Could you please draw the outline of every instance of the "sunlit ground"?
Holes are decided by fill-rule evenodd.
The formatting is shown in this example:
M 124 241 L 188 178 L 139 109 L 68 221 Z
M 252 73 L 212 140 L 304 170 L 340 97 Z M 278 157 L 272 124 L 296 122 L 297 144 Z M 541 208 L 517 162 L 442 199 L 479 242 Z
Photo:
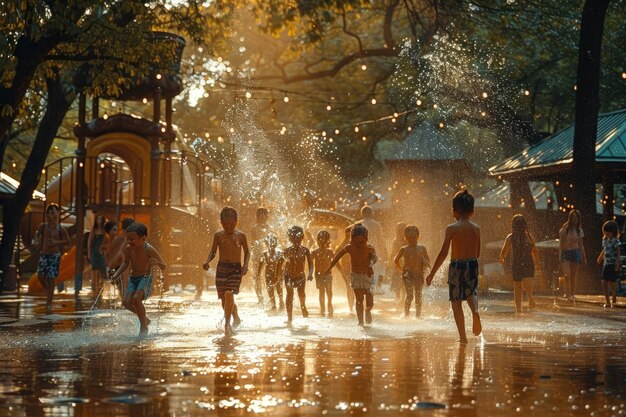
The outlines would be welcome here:
M 390 294 L 376 296 L 373 325 L 361 329 L 348 310 L 343 293 L 335 295 L 335 319 L 320 317 L 316 291 L 311 287 L 307 302 L 311 317 L 302 319 L 296 306 L 293 328 L 286 327 L 284 314 L 270 315 L 256 305 L 256 297 L 247 291 L 238 297 L 243 323 L 232 338 L 224 338 L 220 307 L 212 290 L 196 301 L 191 290 L 168 291 L 165 295 L 152 297 L 146 303 L 152 322 L 149 336 L 139 340 L 137 318 L 105 299 L 94 309 L 89 297 L 76 304 L 72 297 L 58 297 L 54 305 L 55 314 L 45 316 L 42 298 L 0 299 L 0 415 L 29 416 L 173 416 L 266 414 L 271 415 L 335 415 L 339 414 L 501 416 L 524 415 L 567 415 L 606 416 L 626 414 L 626 309 L 604 310 L 595 306 L 557 303 L 551 298 L 540 299 L 537 311 L 516 317 L 506 294 L 481 298 L 484 338 L 471 337 L 468 346 L 459 345 L 446 298 L 446 288 L 426 289 L 423 319 L 404 318 Z

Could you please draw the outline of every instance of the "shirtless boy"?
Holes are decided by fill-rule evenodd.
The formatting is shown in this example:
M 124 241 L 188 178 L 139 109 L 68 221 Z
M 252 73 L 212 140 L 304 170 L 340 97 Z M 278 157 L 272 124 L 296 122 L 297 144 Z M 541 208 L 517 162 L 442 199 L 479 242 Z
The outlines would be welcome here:
M 50 314 L 52 307 L 52 302 L 55 286 L 55 281 L 58 275 L 61 256 L 65 248 L 70 245 L 70 239 L 67 230 L 59 224 L 59 216 L 60 210 L 58 205 L 54 204 L 49 204 L 46 209 L 46 222 L 41 224 L 37 232 L 38 243 L 40 251 L 40 257 L 38 265 L 38 278 L 42 286 L 46 292 L 47 299 L 46 304 L 46 311 Z
M 220 219 L 223 230 L 215 233 L 211 249 L 206 261 L 203 265 L 204 270 L 208 270 L 210 262 L 214 259 L 219 248 L 219 259 L 216 271 L 216 289 L 224 311 L 225 327 L 225 335 L 231 335 L 233 326 L 238 327 L 241 322 L 234 296 L 239 293 L 242 276 L 247 273 L 250 255 L 246 235 L 242 232 L 236 229 L 238 218 L 237 211 L 231 207 L 224 207 L 220 213 Z M 243 267 L 241 261 L 241 254 L 242 250 L 244 255 Z M 234 319 L 231 327 L 231 317 Z
M 323 274 L 328 274 L 333 266 L 346 254 L 350 254 L 351 262 L 350 282 L 356 298 L 356 311 L 359 325 L 364 325 L 364 298 L 365 300 L 365 323 L 370 324 L 372 321 L 371 311 L 373 307 L 374 264 L 378 261 L 374 247 L 368 244 L 368 229 L 361 224 L 355 224 L 351 230 L 351 242 L 343 248 L 336 254 L 331 263 Z
M 265 282 L 270 304 L 270 311 L 276 311 L 276 297 L 278 297 L 279 303 L 279 311 L 284 311 L 284 305 L 282 285 L 282 280 L 278 268 L 280 261 L 283 257 L 283 252 L 278 246 L 277 238 L 271 234 L 264 238 L 267 250 L 263 252 L 258 263 L 257 276 L 261 276 L 264 271 Z
M 130 265 L 131 272 L 123 303 L 124 307 L 137 315 L 140 323 L 140 335 L 147 334 L 150 321 L 147 317 L 143 301 L 149 297 L 152 288 L 153 280 L 153 267 L 158 266 L 161 270 L 165 270 L 166 266 L 159 253 L 146 240 L 148 233 L 148 228 L 144 223 L 135 222 L 126 229 L 126 239 L 127 243 L 124 252 L 124 260 L 121 265 L 111 277 L 113 281 L 117 280 Z
M 404 233 L 407 244 L 400 248 L 394 260 L 396 267 L 402 271 L 402 279 L 406 290 L 405 311 L 405 317 L 408 317 L 413 298 L 415 298 L 416 317 L 420 317 L 422 309 L 422 292 L 424 281 L 424 273 L 426 269 L 430 267 L 430 262 L 426 248 L 422 245 L 418 245 L 419 231 L 417 227 L 413 225 L 406 226 Z M 400 259 L 404 259 L 404 265 L 400 264 Z
M 317 240 L 318 248 L 313 251 L 311 255 L 314 264 L 315 274 L 316 286 L 319 291 L 320 315 L 325 316 L 325 302 L 327 299 L 328 317 L 332 317 L 334 312 L 332 302 L 332 274 L 323 274 L 328 268 L 333 258 L 334 252 L 329 248 L 330 244 L 330 233 L 325 230 L 320 230 L 317 235 Z
M 427 285 L 431 285 L 434 276 L 448 255 L 449 249 L 451 245 L 451 259 L 448 274 L 449 297 L 461 343 L 467 343 L 462 302 L 466 300 L 472 312 L 473 322 L 473 334 L 477 336 L 481 334 L 482 327 L 478 309 L 478 303 L 476 290 L 478 282 L 478 260 L 480 253 L 480 228 L 469 219 L 474 214 L 474 197 L 465 190 L 461 190 L 455 194 L 452 200 L 452 206 L 453 216 L 456 222 L 447 226 L 443 245 L 426 280 Z
M 291 226 L 288 231 L 288 238 L 292 245 L 284 250 L 284 256 L 279 265 L 279 270 L 284 266 L 284 277 L 286 292 L 286 307 L 288 319 L 287 323 L 291 325 L 292 317 L 294 290 L 296 290 L 300 301 L 301 311 L 304 318 L 308 317 L 308 312 L 305 302 L 306 301 L 305 288 L 306 280 L 312 281 L 313 277 L 313 265 L 309 249 L 301 245 L 304 236 L 304 232 L 302 228 L 298 226 Z M 308 262 L 308 279 L 305 275 L 305 261 Z

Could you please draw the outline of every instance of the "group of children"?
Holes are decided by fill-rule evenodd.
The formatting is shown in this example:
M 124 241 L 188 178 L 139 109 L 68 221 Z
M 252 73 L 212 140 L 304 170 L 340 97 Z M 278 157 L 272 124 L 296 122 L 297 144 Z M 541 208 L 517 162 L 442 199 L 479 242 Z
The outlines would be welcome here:
M 374 265 L 379 261 L 375 249 L 368 241 L 369 231 L 362 223 L 348 227 L 350 241 L 335 253 L 330 249 L 330 233 L 323 229 L 316 236 L 317 248 L 311 252 L 302 244 L 305 233 L 300 226 L 291 226 L 287 232 L 290 245 L 282 251 L 278 246 L 278 238 L 265 227 L 256 234 L 268 233 L 262 240 L 266 247 L 257 258 L 257 280 L 264 278 L 272 310 L 276 310 L 276 297 L 280 311 L 286 310 L 288 323 L 292 323 L 294 294 L 298 295 L 302 316 L 307 317 L 305 285 L 315 277 L 322 315 L 333 316 L 331 271 L 343 256 L 350 255 L 350 284 L 356 300 L 356 313 L 359 325 L 372 323 L 373 293 L 375 284 Z M 415 225 L 399 225 L 398 232 L 403 228 L 404 242 L 394 241 L 393 250 L 396 254 L 393 261 L 405 289 L 404 311 L 407 316 L 414 301 L 417 316 L 421 315 L 423 286 L 432 284 L 433 278 L 451 252 L 448 274 L 448 293 L 461 344 L 467 342 L 462 302 L 466 301 L 471 311 L 473 335 L 481 335 L 482 329 L 477 297 L 478 275 L 478 259 L 480 255 L 480 228 L 470 219 L 474 212 L 474 198 L 466 189 L 455 194 L 452 200 L 452 212 L 455 222 L 447 226 L 442 247 L 431 268 L 427 249 L 418 243 L 419 231 Z M 158 252 L 147 241 L 148 227 L 140 222 L 125 221 L 123 243 L 116 235 L 111 242 L 123 249 L 120 256 L 106 257 L 112 282 L 121 282 L 122 275 L 130 266 L 131 272 L 123 299 L 124 307 L 136 314 L 140 322 L 140 334 L 146 334 L 150 323 L 143 305 L 152 287 L 154 266 L 164 270 L 166 266 Z M 203 267 L 206 271 L 219 251 L 219 259 L 216 269 L 216 290 L 224 311 L 225 333 L 230 334 L 241 322 L 234 296 L 239 293 L 242 278 L 248 271 L 251 256 L 246 235 L 237 229 L 238 213 L 233 207 L 225 207 L 219 215 L 223 230 L 215 233 L 210 251 Z M 516 311 L 521 312 L 522 289 L 528 294 L 529 307 L 534 308 L 531 279 L 540 265 L 538 253 L 524 217 L 516 214 L 512 221 L 512 231 L 506 239 L 499 258 L 503 264 L 510 256 Z M 63 248 L 70 244 L 69 235 L 59 223 L 59 207 L 53 204 L 46 208 L 47 220 L 39 229 L 41 256 L 38 270 L 39 279 L 47 294 L 47 305 L 49 310 Z M 615 282 L 621 266 L 617 223 L 610 221 L 603 225 L 604 240 L 598 262 L 603 264 L 602 285 L 608 307 L 615 303 Z M 585 259 L 579 213 L 573 210 L 561 230 L 561 260 L 570 272 Z M 569 280 L 568 295 L 572 293 L 576 283 Z M 108 236 L 114 228 L 106 227 Z M 112 243 L 105 239 L 104 248 Z M 283 283 L 286 294 L 283 302 Z M 612 304 L 609 296 L 613 290 Z

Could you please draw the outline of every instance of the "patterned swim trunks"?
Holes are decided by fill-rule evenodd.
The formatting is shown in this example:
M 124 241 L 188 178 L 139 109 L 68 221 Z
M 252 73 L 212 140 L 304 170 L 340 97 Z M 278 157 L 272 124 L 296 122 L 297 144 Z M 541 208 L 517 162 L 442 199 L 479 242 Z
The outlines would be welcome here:
M 38 272 L 39 276 L 45 276 L 50 279 L 55 279 L 58 277 L 61 255 L 60 253 L 54 253 L 52 254 L 41 254 L 38 265 Z
M 139 276 L 130 276 L 128 283 L 127 290 L 126 294 L 131 294 L 140 291 L 144 291 L 144 300 L 148 298 L 151 292 L 152 287 L 153 279 L 152 275 L 143 275 Z
M 328 275 L 321 276 L 316 276 L 315 280 L 316 282 L 316 287 L 317 289 L 328 288 L 332 288 L 332 274 L 328 274 Z
M 242 277 L 242 267 L 240 263 L 234 263 L 218 262 L 216 273 L 216 288 L 219 299 L 223 299 L 225 292 L 230 291 L 234 294 L 238 294 L 240 288 Z
M 363 289 L 367 290 L 372 291 L 374 286 L 374 277 L 366 274 L 351 272 L 350 275 L 351 289 Z
M 448 274 L 449 296 L 449 300 L 452 301 L 466 300 L 471 296 L 476 295 L 476 291 L 478 284 L 478 259 L 472 259 L 470 260 L 463 260 L 451 261 L 450 264 Z
M 305 275 L 297 276 L 292 276 L 285 272 L 284 275 L 285 286 L 288 288 L 297 288 L 304 287 L 306 283 L 306 279 Z

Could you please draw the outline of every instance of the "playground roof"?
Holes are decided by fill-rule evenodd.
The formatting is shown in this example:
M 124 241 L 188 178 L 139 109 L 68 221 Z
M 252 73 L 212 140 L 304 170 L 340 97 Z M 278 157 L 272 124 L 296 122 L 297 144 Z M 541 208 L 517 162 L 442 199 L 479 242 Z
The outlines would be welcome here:
M 568 169 L 573 159 L 573 148 L 574 124 L 546 138 L 537 144 L 532 146 L 496 165 L 489 169 L 490 175 L 508 175 L 535 170 L 539 171 L 543 168 L 553 167 L 562 170 Z M 598 127 L 596 145 L 596 162 L 601 163 L 626 163 L 626 109 L 598 115 Z
M 384 161 L 431 161 L 454 160 L 460 160 L 464 159 L 463 152 L 451 135 L 446 133 L 430 124 L 424 122 L 413 129 L 411 133 L 407 135 L 403 141 L 389 140 L 382 141 L 377 144 L 375 152 L 377 159 Z
M 0 195 L 14 195 L 16 191 L 19 186 L 19 181 L 18 181 L 6 174 L 0 171 Z M 34 199 L 45 200 L 45 195 L 41 192 L 34 190 L 32 197 Z

